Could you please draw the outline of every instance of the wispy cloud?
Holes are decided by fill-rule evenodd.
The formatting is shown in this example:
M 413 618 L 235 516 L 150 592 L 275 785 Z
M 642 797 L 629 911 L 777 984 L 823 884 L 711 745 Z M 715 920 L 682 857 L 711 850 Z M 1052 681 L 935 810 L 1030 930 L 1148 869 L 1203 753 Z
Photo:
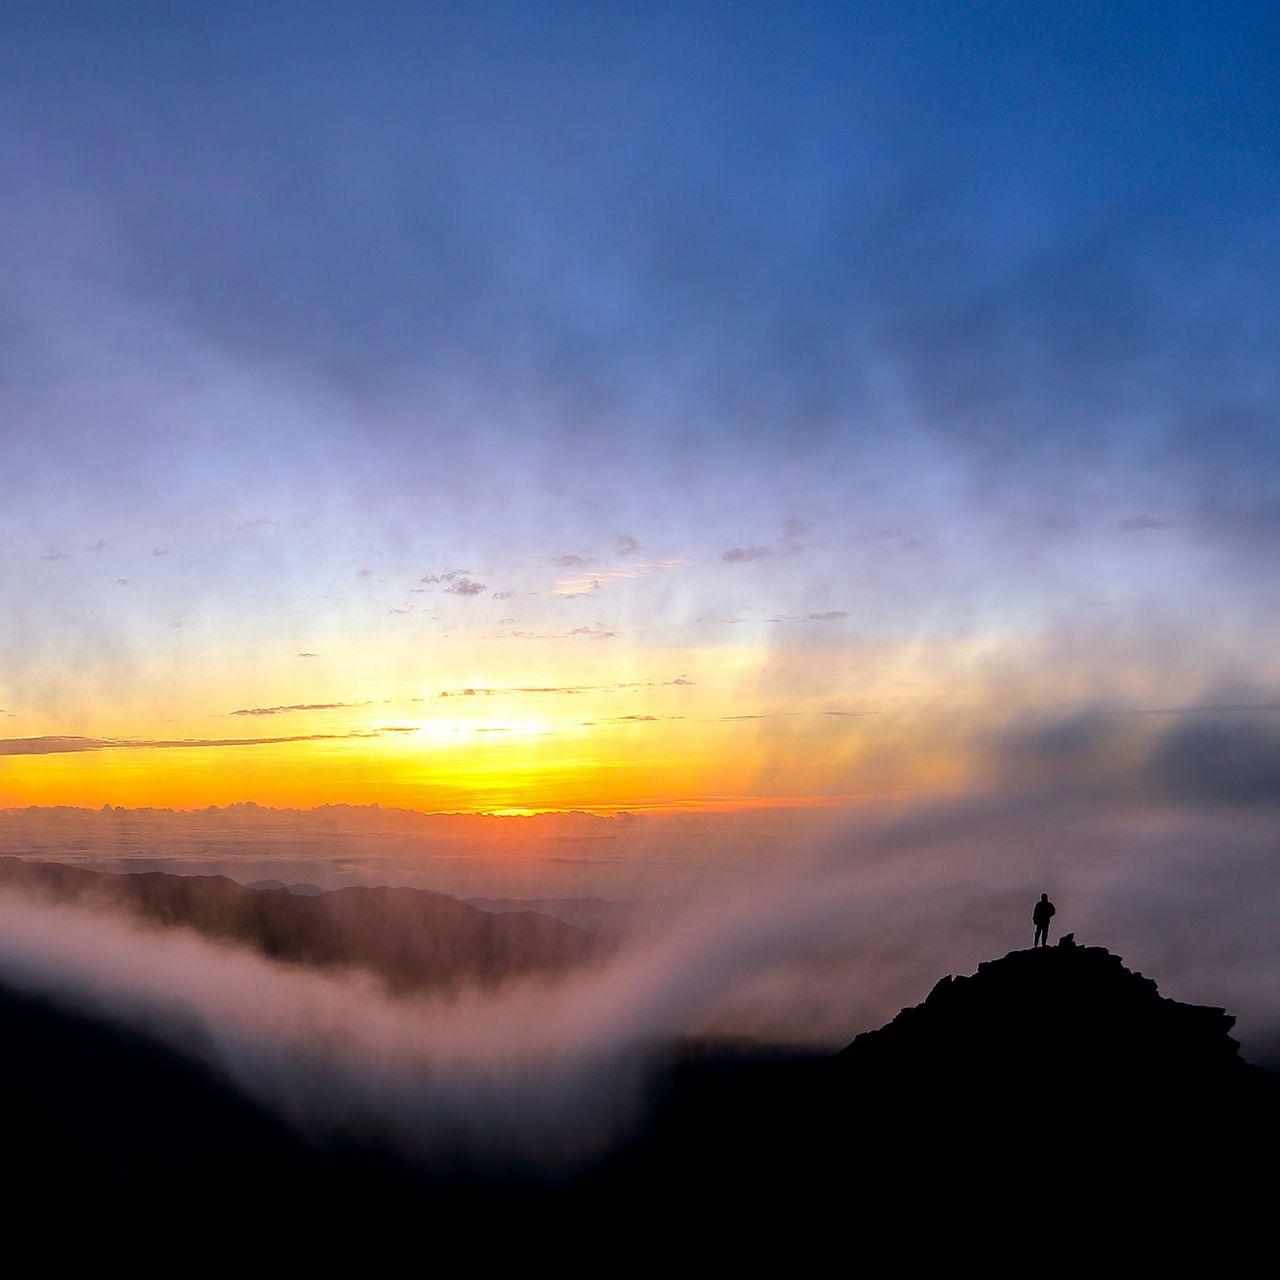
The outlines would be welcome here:
M 99 738 L 69 735 L 56 735 L 22 738 L 0 739 L 0 756 L 15 756 L 122 750 L 146 750 L 237 747 L 334 740 L 375 738 L 384 732 L 408 732 L 404 729 L 380 729 L 369 731 L 245 738 L 199 739 L 145 739 Z
M 472 687 L 441 691 L 437 697 L 485 697 L 503 695 L 574 695 L 593 692 L 612 692 L 663 687 L 692 686 L 695 682 L 682 675 L 671 680 L 659 681 L 631 681 L 589 686 L 549 685 L 536 686 Z
M 616 583 L 648 577 L 654 574 L 672 569 L 684 563 L 683 559 L 671 558 L 659 561 L 650 561 L 605 569 L 560 580 L 553 584 L 551 594 L 565 598 L 573 598 L 593 594 Z
M 322 711 L 362 707 L 373 705 L 367 701 L 360 702 L 335 702 L 320 704 L 295 704 L 237 709 L 228 714 L 235 716 L 246 717 L 272 716 L 297 712 Z
M 756 544 L 731 547 L 721 553 L 720 559 L 723 563 L 732 564 L 752 563 L 769 559 L 793 557 L 799 555 L 806 550 L 806 545 L 800 541 L 813 527 L 811 521 L 792 516 L 783 523 L 780 542 L 772 545 Z
M 455 697 L 482 697 L 517 694 L 540 694 L 571 695 L 600 690 L 601 686 L 518 686 L 516 687 L 471 687 L 455 690 L 442 690 L 437 696 L 442 698 Z
M 851 540 L 862 542 L 879 551 L 916 551 L 926 549 L 927 543 L 923 539 L 907 532 L 897 525 L 886 525 L 866 534 L 853 535 Z
M 445 593 L 465 598 L 478 596 L 487 590 L 486 585 L 472 578 L 470 569 L 456 569 L 442 572 L 425 574 L 420 580 L 420 586 L 425 587 L 439 584 Z
M 777 615 L 767 620 L 773 623 L 822 622 L 834 622 L 846 619 L 849 615 L 847 611 L 839 610 L 829 610 L 811 612 L 807 614 L 797 615 Z
M 619 631 L 598 627 L 580 626 L 565 632 L 555 633 L 547 633 L 518 630 L 514 630 L 494 634 L 498 637 L 520 639 L 557 640 L 577 637 L 608 638 L 615 638 L 621 635 Z
M 777 552 L 766 546 L 758 545 L 743 547 L 732 547 L 721 553 L 720 559 L 725 563 L 736 564 L 756 561 L 774 557 Z

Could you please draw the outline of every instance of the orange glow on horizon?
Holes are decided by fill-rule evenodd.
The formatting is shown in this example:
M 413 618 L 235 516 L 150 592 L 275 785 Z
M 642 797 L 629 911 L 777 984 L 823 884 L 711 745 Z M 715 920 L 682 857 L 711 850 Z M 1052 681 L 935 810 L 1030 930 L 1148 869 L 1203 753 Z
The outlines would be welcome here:
M 154 690 L 123 718 L 120 708 L 83 701 L 72 718 L 21 727 L 0 757 L 0 807 L 43 805 L 195 808 L 249 801 L 271 807 L 308 808 L 330 803 L 371 804 L 429 812 L 519 814 L 573 810 L 592 812 L 830 807 L 907 794 L 949 793 L 964 785 L 970 765 L 940 729 L 936 711 L 950 653 L 873 654 L 860 666 L 814 650 L 811 668 L 826 675 L 819 690 L 761 687 L 769 651 L 740 646 L 645 655 L 620 669 L 611 663 L 510 672 L 459 667 L 426 683 L 421 676 L 390 681 L 399 692 L 369 689 L 367 670 L 336 662 L 329 687 L 313 676 L 265 681 L 224 667 L 180 683 L 181 700 L 167 700 Z

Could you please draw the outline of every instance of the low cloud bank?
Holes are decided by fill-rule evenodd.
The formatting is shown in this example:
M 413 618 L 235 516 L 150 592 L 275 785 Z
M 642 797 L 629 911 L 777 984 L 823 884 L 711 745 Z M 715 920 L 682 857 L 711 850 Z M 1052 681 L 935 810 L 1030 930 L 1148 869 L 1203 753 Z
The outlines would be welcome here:
M 452 999 L 394 998 L 366 975 L 334 976 L 282 965 L 181 932 L 142 929 L 120 918 L 0 892 L 0 981 L 147 1031 L 204 1061 L 310 1133 L 357 1133 L 427 1156 L 467 1153 L 575 1158 L 606 1144 L 637 1118 L 646 1074 L 682 1034 L 715 1034 L 835 1045 L 923 996 L 937 977 L 1030 942 L 1030 905 L 1041 888 L 1058 900 L 1060 926 L 1090 943 L 1107 945 L 1159 981 L 1166 995 L 1227 1006 L 1240 1015 L 1244 1046 L 1257 1061 L 1275 1057 L 1280 1031 L 1273 996 L 1280 978 L 1280 954 L 1271 907 L 1280 888 L 1272 820 L 1259 811 L 1193 814 L 1007 799 L 933 806 L 832 831 L 808 846 L 757 859 L 637 937 L 609 964 L 551 981 L 521 981 Z

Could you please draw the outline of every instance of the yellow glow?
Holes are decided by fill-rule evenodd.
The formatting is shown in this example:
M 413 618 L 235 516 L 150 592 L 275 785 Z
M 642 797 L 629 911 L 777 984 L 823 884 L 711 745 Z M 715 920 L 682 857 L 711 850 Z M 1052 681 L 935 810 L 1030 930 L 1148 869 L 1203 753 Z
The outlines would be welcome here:
M 397 650 L 375 665 L 364 650 L 301 677 L 294 667 L 265 679 L 260 664 L 210 666 L 179 682 L 180 699 L 153 686 L 124 709 L 98 701 L 90 715 L 82 702 L 67 718 L 24 727 L 13 736 L 76 735 L 137 744 L 65 753 L 0 755 L 0 804 L 189 807 L 245 801 L 287 806 L 372 802 L 418 809 L 526 813 L 557 809 L 728 808 L 787 804 L 823 805 L 911 791 L 947 791 L 963 785 L 969 763 L 940 727 L 940 707 L 956 714 L 955 670 L 981 658 L 970 650 L 865 650 L 858 654 L 808 652 L 806 665 L 772 683 L 776 657 L 760 647 L 740 646 L 620 656 L 597 645 L 571 667 L 552 649 L 543 668 L 518 667 L 499 649 L 442 666 L 427 679 Z M 228 741 L 245 738 L 298 740 L 215 746 L 146 746 L 145 742 Z M 982 696 L 975 692 L 970 709 L 981 710 Z

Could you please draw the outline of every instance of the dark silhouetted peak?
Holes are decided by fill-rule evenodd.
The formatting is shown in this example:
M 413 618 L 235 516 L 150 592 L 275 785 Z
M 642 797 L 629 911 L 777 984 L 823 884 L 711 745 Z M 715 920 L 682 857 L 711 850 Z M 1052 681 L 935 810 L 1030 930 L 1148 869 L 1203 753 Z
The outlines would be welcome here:
M 888 1025 L 857 1037 L 838 1060 L 859 1072 L 914 1077 L 941 1072 L 965 1083 L 1069 1077 L 1074 1087 L 1103 1080 L 1118 1081 L 1135 1073 L 1150 1078 L 1244 1068 L 1236 1042 L 1229 1033 L 1236 1020 L 1222 1009 L 1185 1004 L 1162 996 L 1153 980 L 1126 968 L 1121 958 L 1102 947 L 1077 947 L 1069 937 L 1056 947 L 1011 952 L 1003 958 L 980 964 L 975 975 L 942 978 L 922 1003 L 902 1010 Z

